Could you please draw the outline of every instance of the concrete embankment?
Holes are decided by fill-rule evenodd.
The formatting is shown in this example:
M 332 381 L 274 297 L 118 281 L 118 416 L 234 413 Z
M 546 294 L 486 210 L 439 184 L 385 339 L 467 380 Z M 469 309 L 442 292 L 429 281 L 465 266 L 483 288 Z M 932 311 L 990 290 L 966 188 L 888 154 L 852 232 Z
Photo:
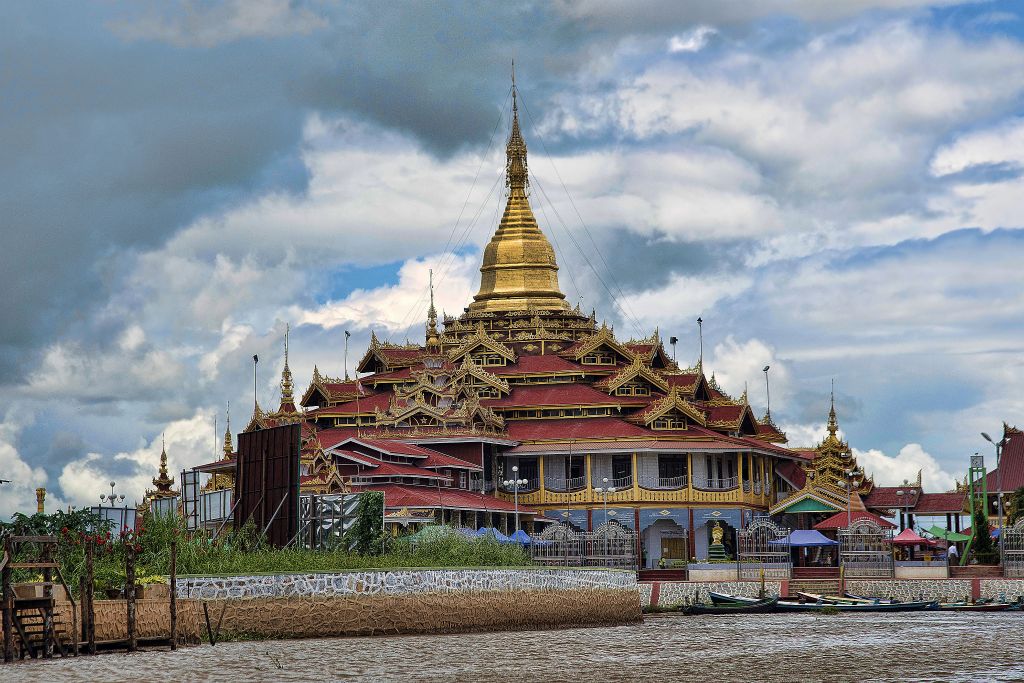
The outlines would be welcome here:
M 412 570 L 221 577 L 186 577 L 178 580 L 178 594 L 194 603 L 208 602 L 212 622 L 222 621 L 220 637 L 283 638 L 512 630 L 577 626 L 617 625 L 641 620 L 640 600 L 633 571 L 544 569 L 457 570 Z

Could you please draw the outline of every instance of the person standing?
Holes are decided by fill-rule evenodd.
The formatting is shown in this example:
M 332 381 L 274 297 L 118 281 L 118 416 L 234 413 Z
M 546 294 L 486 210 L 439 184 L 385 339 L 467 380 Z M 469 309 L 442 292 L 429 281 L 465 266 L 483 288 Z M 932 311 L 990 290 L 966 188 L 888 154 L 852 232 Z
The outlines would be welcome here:
M 947 560 L 950 565 L 956 565 L 959 554 L 957 547 L 955 543 L 951 543 L 947 550 Z

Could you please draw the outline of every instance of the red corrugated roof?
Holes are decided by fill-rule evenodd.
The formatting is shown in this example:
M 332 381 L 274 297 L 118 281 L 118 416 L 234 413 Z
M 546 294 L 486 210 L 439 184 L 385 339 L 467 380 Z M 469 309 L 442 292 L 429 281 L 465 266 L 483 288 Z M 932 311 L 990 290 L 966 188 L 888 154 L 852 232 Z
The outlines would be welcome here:
M 480 402 L 484 405 L 503 408 L 524 407 L 598 405 L 619 405 L 633 407 L 646 405 L 647 400 L 630 397 L 614 397 L 584 384 L 563 384 L 528 386 L 514 386 L 509 396 L 499 399 L 489 399 Z
M 806 473 L 800 465 L 800 464 L 794 461 L 782 461 L 775 464 L 775 472 L 793 485 L 797 489 L 802 489 L 806 482 Z
M 431 451 L 430 455 L 426 459 L 419 463 L 419 467 L 433 469 L 442 468 L 465 469 L 475 471 L 482 471 L 483 467 L 459 458 L 435 451 Z
M 864 499 L 864 503 L 868 508 L 887 509 L 902 507 L 915 507 L 921 491 L 913 486 L 895 486 L 889 487 L 875 486 L 872 490 Z M 910 495 L 897 496 L 896 491 L 910 492 Z
M 381 461 L 375 461 L 374 465 L 371 469 L 361 470 L 355 477 L 380 477 L 399 476 L 435 479 L 447 482 L 451 482 L 451 477 L 430 470 L 415 466 Z
M 849 523 L 847 512 L 842 511 L 814 525 L 813 529 L 818 531 L 827 530 L 833 530 L 847 528 Z M 862 519 L 869 519 L 880 525 L 883 528 L 895 528 L 894 524 L 878 516 L 866 511 L 860 510 L 855 510 L 850 513 L 849 518 L 850 522 L 856 521 Z
M 510 438 L 517 441 L 557 439 L 561 440 L 607 438 L 642 437 L 656 438 L 656 434 L 644 428 L 614 417 L 538 420 L 508 420 L 507 429 Z
M 946 493 L 921 493 L 915 506 L 913 512 L 920 514 L 924 514 L 933 513 L 938 514 L 957 513 L 963 510 L 966 502 L 966 492 L 950 492 Z
M 485 369 L 497 376 L 538 373 L 556 373 L 578 372 L 583 375 L 583 368 L 576 364 L 560 356 L 552 355 L 528 356 L 519 356 L 517 363 L 504 366 L 490 367 Z
M 306 413 L 307 418 L 312 419 L 319 417 L 340 415 L 350 415 L 358 413 L 372 413 L 379 407 L 383 412 L 388 409 L 392 393 L 378 393 L 347 402 L 331 406 L 321 407 Z
M 1002 492 L 1012 492 L 1024 485 L 1024 432 L 1011 427 L 1004 429 L 1004 435 L 1008 440 L 1003 447 L 999 467 L 988 474 L 986 483 L 988 492 L 997 492 L 999 488 L 999 471 L 1002 470 Z
M 367 490 L 384 492 L 386 508 L 435 508 L 442 507 L 454 509 L 507 512 L 515 512 L 514 502 L 506 501 L 479 493 L 462 490 L 397 484 L 382 484 L 378 485 L 357 485 L 352 488 L 358 491 Z M 520 504 L 519 512 L 523 514 L 534 514 L 533 510 Z

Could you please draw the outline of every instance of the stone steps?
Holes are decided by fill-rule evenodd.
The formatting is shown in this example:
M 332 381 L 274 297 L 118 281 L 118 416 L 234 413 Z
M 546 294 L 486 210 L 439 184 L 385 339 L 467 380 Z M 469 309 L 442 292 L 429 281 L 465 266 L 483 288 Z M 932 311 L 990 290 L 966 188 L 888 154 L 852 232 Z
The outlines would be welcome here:
M 840 583 L 838 579 L 818 579 L 794 578 L 789 580 L 788 585 L 788 597 L 796 597 L 798 592 L 826 595 L 838 595 L 840 592 Z

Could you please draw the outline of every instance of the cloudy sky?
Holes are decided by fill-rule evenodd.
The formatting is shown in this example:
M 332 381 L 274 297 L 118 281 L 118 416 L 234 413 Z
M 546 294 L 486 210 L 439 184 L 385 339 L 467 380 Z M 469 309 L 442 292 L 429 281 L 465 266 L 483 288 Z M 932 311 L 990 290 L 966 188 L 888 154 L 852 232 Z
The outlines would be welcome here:
M 1024 11 L 1017 2 L 898 0 L 766 0 L 756 3 L 578 0 L 440 5 L 240 0 L 209 2 L 40 2 L 0 5 L 0 319 L 0 479 L 0 516 L 31 506 L 35 486 L 47 486 L 54 504 L 89 504 L 114 480 L 129 499 L 139 497 L 155 469 L 164 433 L 173 469 L 212 460 L 229 400 L 236 431 L 252 413 L 251 355 L 260 354 L 259 397 L 264 406 L 276 405 L 285 324 L 293 326 L 291 366 L 302 389 L 313 369 L 342 374 L 344 329 L 352 331 L 352 360 L 363 352 L 370 330 L 397 341 L 422 338 L 428 269 L 435 269 L 440 307 L 457 314 L 475 292 L 480 251 L 496 225 L 512 57 L 516 60 L 537 216 L 558 250 L 564 292 L 629 336 L 677 335 L 680 362 L 697 360 L 696 317 L 705 320 L 705 362 L 726 389 L 738 394 L 747 382 L 759 413 L 765 408 L 762 365 L 771 364 L 772 414 L 799 446 L 821 435 L 833 377 L 842 427 L 867 468 L 883 483 L 897 483 L 923 469 L 926 487 L 945 490 L 984 444 L 978 433 L 1024 420 Z

